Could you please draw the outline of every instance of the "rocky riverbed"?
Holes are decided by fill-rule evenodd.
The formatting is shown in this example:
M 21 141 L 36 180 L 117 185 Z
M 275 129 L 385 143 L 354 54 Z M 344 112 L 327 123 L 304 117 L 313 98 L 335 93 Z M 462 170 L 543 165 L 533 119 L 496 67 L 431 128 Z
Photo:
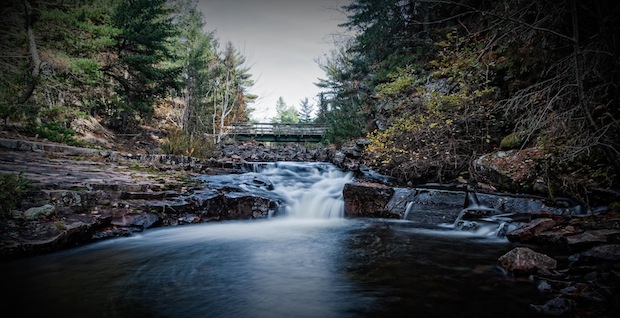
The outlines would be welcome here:
M 365 173 L 358 160 L 364 143 L 353 143 L 341 149 L 323 148 L 308 149 L 300 146 L 272 147 L 266 145 L 246 144 L 222 148 L 222 157 L 203 160 L 180 156 L 135 154 L 4 139 L 0 141 L 0 174 L 18 174 L 31 181 L 28 192 L 18 208 L 0 222 L 0 258 L 7 259 L 49 252 L 112 237 L 125 236 L 156 226 L 171 226 L 221 220 L 264 218 L 277 212 L 280 204 L 277 199 L 244 194 L 227 184 L 204 185 L 196 176 L 239 173 L 248 161 L 329 161 L 342 168 L 356 172 L 358 182 L 347 184 L 344 190 L 346 217 L 373 217 L 406 219 L 413 222 L 432 223 L 452 222 L 459 217 L 471 227 L 489 217 L 488 211 L 519 214 L 519 226 L 507 227 L 502 234 L 519 247 L 504 255 L 498 255 L 498 267 L 505 271 L 507 278 L 536 284 L 540 292 L 548 296 L 548 303 L 532 304 L 533 311 L 553 316 L 588 317 L 611 317 L 620 310 L 620 211 L 613 207 L 593 213 L 581 210 L 569 200 L 550 201 L 540 198 L 478 193 L 478 204 L 491 208 L 483 213 L 472 212 L 464 217 L 458 213 L 468 200 L 466 188 L 463 184 L 452 189 L 400 188 L 374 182 L 381 180 Z M 433 211 L 437 213 L 417 213 L 421 211 Z M 256 184 L 262 180 L 247 180 Z
M 26 256 L 61 249 L 107 238 L 123 236 L 152 227 L 187 224 L 220 220 L 263 218 L 276 212 L 279 202 L 266 198 L 242 194 L 227 186 L 208 186 L 195 178 L 200 175 L 241 173 L 246 162 L 305 161 L 330 161 L 342 167 L 358 170 L 359 166 L 355 160 L 361 152 L 355 144 L 342 150 L 318 147 L 308 148 L 294 144 L 275 147 L 257 143 L 235 144 L 222 147 L 219 158 L 200 159 L 182 156 L 150 154 L 139 154 L 75 147 L 52 143 L 10 139 L 0 139 L 0 173 L 17 175 L 30 181 L 28 192 L 15 209 L 0 222 L 0 259 Z
M 494 235 L 502 235 L 518 246 L 504 255 L 498 255 L 498 267 L 511 279 L 535 284 L 540 292 L 550 299 L 544 304 L 531 304 L 531 310 L 545 315 L 565 317 L 615 317 L 620 310 L 620 211 L 613 206 L 595 213 L 588 211 L 568 199 L 549 199 L 533 196 L 518 196 L 511 194 L 477 194 L 473 200 L 465 189 L 399 188 L 368 182 L 355 182 L 344 185 L 345 215 L 351 217 L 371 217 L 405 219 L 422 224 L 452 223 L 454 228 L 466 231 L 479 231 L 482 226 L 495 222 L 494 230 L 488 232 Z

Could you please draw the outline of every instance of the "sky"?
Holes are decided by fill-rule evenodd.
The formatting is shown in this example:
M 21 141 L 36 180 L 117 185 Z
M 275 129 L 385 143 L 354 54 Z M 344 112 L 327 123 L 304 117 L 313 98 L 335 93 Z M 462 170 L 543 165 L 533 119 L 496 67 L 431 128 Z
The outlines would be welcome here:
M 252 114 L 252 118 L 259 121 L 267 121 L 276 116 L 276 102 L 279 97 L 283 98 L 287 105 L 293 105 L 299 110 L 300 101 L 307 96 L 312 105 L 316 105 L 316 96 L 320 90 L 314 83 L 325 76 L 316 61 L 325 57 L 334 47 L 334 35 L 343 34 L 346 30 L 337 26 L 346 21 L 346 17 L 338 9 L 348 0 L 198 0 L 198 7 L 205 17 L 206 24 L 205 31 L 214 31 L 222 48 L 229 40 L 246 58 L 246 62 L 255 83 L 249 92 L 260 97 L 252 106 L 255 110 Z

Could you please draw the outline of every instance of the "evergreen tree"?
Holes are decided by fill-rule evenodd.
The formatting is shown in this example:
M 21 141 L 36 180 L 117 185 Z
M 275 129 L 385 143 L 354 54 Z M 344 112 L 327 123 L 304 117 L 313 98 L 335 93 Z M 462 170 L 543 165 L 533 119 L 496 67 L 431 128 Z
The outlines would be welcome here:
M 104 69 L 105 73 L 114 79 L 119 84 L 118 93 L 123 96 L 122 127 L 126 127 L 128 116 L 135 112 L 142 115 L 147 115 L 151 113 L 155 102 L 168 94 L 170 89 L 179 87 L 178 78 L 181 68 L 166 62 L 175 59 L 170 48 L 171 41 L 178 35 L 177 30 L 172 23 L 172 9 L 166 4 L 166 0 L 131 0 L 119 2 L 112 16 L 112 24 L 121 31 L 115 38 L 116 42 L 113 48 L 113 54 L 118 56 L 117 62 L 107 65 Z
M 288 106 L 284 101 L 283 97 L 279 97 L 276 103 L 276 108 L 277 116 L 271 120 L 272 122 L 281 123 L 298 123 L 299 121 L 298 113 L 294 106 Z
M 320 124 L 324 124 L 327 122 L 327 118 L 329 110 L 329 104 L 324 92 L 321 92 L 317 94 L 317 104 L 318 108 L 316 117 L 314 121 L 314 123 Z
M 306 97 L 300 101 L 300 110 L 298 115 L 300 124 L 301 123 L 311 123 L 312 119 L 313 105 L 310 104 L 308 98 Z

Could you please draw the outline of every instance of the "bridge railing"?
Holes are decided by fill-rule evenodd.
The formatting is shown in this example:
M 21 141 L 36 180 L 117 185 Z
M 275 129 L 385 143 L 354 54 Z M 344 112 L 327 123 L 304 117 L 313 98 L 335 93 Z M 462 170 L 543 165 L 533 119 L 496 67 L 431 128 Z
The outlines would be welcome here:
M 235 123 L 227 127 L 230 135 L 254 135 L 259 136 L 263 135 L 284 136 L 322 136 L 325 134 L 326 126 L 314 124 L 292 123 Z

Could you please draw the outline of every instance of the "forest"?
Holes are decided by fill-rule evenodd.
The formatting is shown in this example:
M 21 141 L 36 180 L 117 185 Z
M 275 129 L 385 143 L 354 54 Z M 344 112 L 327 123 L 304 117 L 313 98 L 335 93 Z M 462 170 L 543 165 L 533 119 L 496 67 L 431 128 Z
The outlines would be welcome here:
M 480 180 L 471 164 L 483 154 L 501 150 L 519 150 L 535 163 L 536 174 L 546 185 L 542 192 L 552 196 L 568 194 L 588 202 L 598 190 L 600 195 L 610 197 L 618 195 L 620 166 L 620 4 L 616 1 L 536 0 L 470 1 L 356 0 L 343 8 L 348 18 L 341 26 L 356 35 L 342 41 L 329 57 L 319 62 L 327 75 L 318 84 L 325 89 L 324 100 L 329 113 L 330 142 L 340 143 L 358 136 L 367 136 L 370 141 L 364 158 L 370 167 L 401 180 L 415 183 L 444 182 L 458 178 Z
M 249 104 L 257 97 L 247 92 L 253 84 L 245 58 L 230 42 L 222 46 L 214 33 L 204 31 L 205 21 L 194 0 L 167 1 L 163 0 L 100 0 L 90 1 L 74 0 L 50 1 L 16 0 L 2 2 L 0 72 L 3 83 L 0 93 L 0 113 L 5 121 L 23 122 L 23 131 L 56 141 L 80 145 L 82 141 L 75 137 L 76 132 L 101 125 L 107 129 L 128 133 L 134 131 L 137 126 L 156 121 L 169 132 L 169 142 L 162 147 L 169 152 L 183 152 L 199 156 L 205 152 L 204 148 L 221 141 L 226 123 L 233 121 L 247 121 L 251 110 Z
M 548 0 L 461 0 L 355 0 L 338 9 L 347 17 L 340 27 L 351 36 L 341 37 L 327 57 L 317 61 L 326 74 L 316 82 L 322 91 L 317 98 L 318 113 L 310 119 L 307 99 L 302 102 L 302 113 L 296 113 L 279 100 L 280 120 L 322 123 L 330 127 L 324 143 L 339 146 L 361 137 L 369 140 L 362 160 L 369 167 L 406 183 L 449 182 L 460 178 L 472 182 L 481 179 L 472 165 L 481 155 L 499 151 L 519 151 L 535 164 L 536 178 L 544 180 L 546 195 L 569 195 L 587 202 L 593 194 L 618 196 L 620 167 L 620 5 L 616 1 Z M 167 130 L 167 142 L 161 146 L 164 152 L 204 157 L 226 135 L 225 126 L 232 122 L 249 120 L 255 95 L 248 93 L 254 83 L 244 56 L 230 42 L 222 45 L 214 32 L 204 32 L 205 21 L 194 0 L 53 0 L 49 1 L 11 0 L 0 3 L 0 78 L 0 113 L 5 124 L 15 123 L 23 132 L 70 144 L 84 145 L 75 133 L 101 126 L 120 132 L 130 132 L 139 126 L 154 121 Z

